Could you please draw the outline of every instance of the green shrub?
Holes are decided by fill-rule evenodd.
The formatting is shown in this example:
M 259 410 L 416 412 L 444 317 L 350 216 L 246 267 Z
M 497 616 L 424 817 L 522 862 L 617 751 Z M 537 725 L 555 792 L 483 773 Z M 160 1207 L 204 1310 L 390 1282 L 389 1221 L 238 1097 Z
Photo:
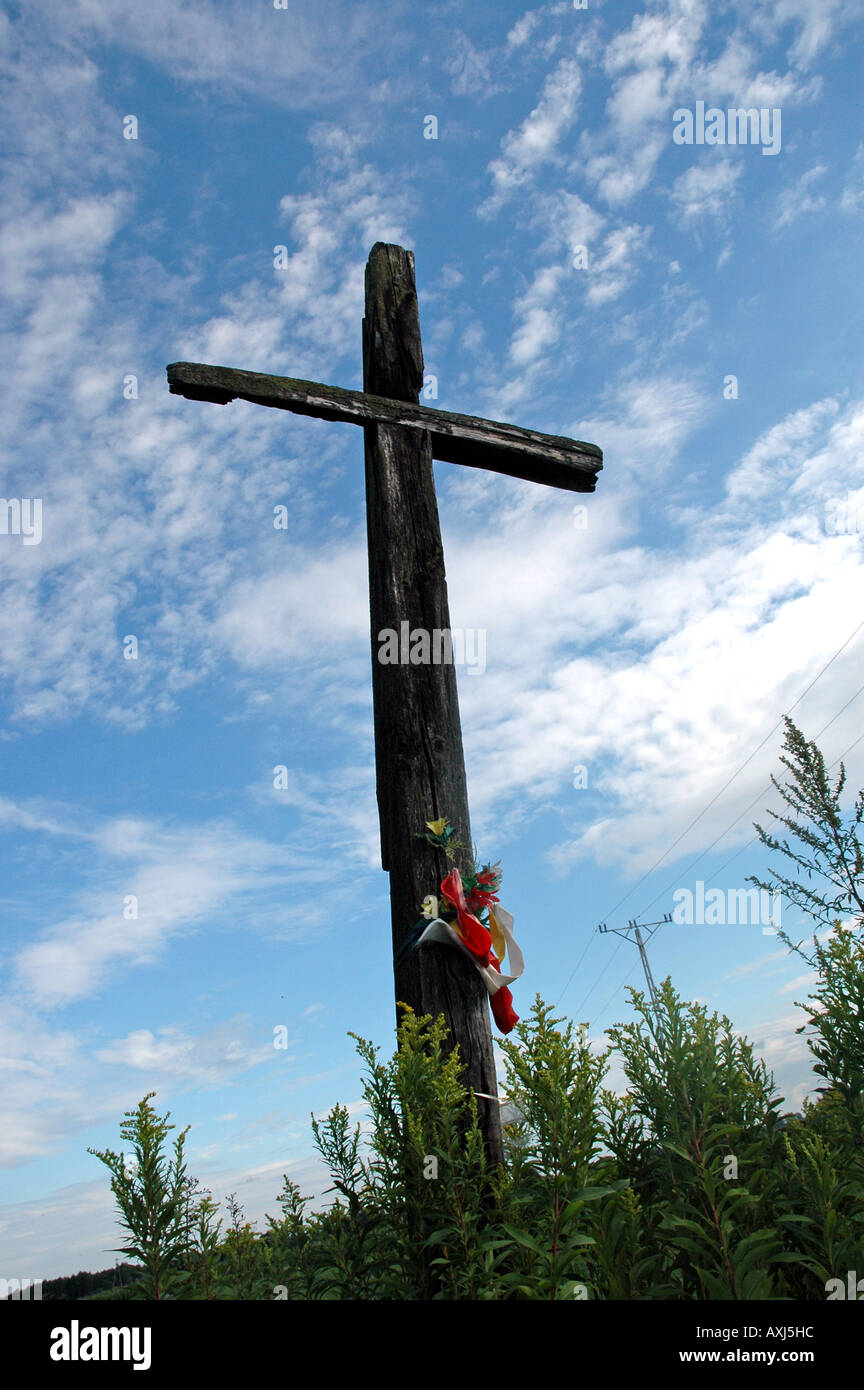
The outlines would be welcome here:
M 530 1014 L 502 1044 L 508 1093 L 518 1120 L 505 1128 L 505 1164 L 490 1172 L 477 1120 L 477 1100 L 464 1084 L 458 1050 L 447 1051 L 445 1022 L 404 1011 L 394 1056 L 382 1063 L 373 1044 L 357 1037 L 368 1117 L 365 1132 L 341 1105 L 312 1125 L 314 1141 L 331 1174 L 334 1202 L 323 1212 L 307 1212 L 309 1201 L 287 1176 L 265 1233 L 255 1233 L 232 1196 L 225 1233 L 215 1201 L 186 1175 L 183 1130 L 170 1157 L 163 1151 L 170 1125 L 150 1107 L 151 1092 L 120 1126 L 136 1157 L 133 1171 L 111 1150 L 95 1154 L 109 1169 L 127 1241 L 122 1248 L 143 1271 L 129 1296 L 154 1298 L 331 1300 L 788 1299 L 824 1299 L 826 1282 L 864 1267 L 864 942 L 837 914 L 864 910 L 864 791 L 846 818 L 841 811 L 844 767 L 832 785 L 820 751 L 787 719 L 784 764 L 791 778 L 775 784 L 791 814 L 773 817 L 793 838 L 779 841 L 757 827 L 762 842 L 795 865 L 798 879 L 775 873 L 764 889 L 778 886 L 818 924 L 834 923 L 808 959 L 818 978 L 803 1027 L 822 1086 L 800 1115 L 783 1116 L 773 1079 L 726 1017 L 680 999 L 667 978 L 653 1007 L 631 989 L 636 1018 L 608 1029 L 609 1048 L 597 1055 L 585 1035 L 538 998 Z M 620 1096 L 603 1086 L 613 1049 L 623 1065 L 628 1090 Z
M 854 1092 L 854 1018 L 831 1024 L 826 1009 L 843 1009 L 837 983 L 861 970 L 860 943 L 825 946 L 810 1021 L 817 1067 L 830 1086 L 798 1116 L 778 1118 L 782 1102 L 766 1069 L 726 1018 L 681 1000 L 668 979 L 660 986 L 656 1011 L 634 990 L 635 1020 L 609 1029 L 610 1050 L 596 1054 L 585 1035 L 538 998 L 528 1018 L 502 1043 L 508 1095 L 519 1118 L 505 1129 L 505 1166 L 490 1172 L 477 1122 L 477 1102 L 463 1083 L 458 1052 L 445 1050 L 445 1023 L 405 1011 L 395 1055 L 383 1063 L 370 1042 L 355 1039 L 365 1067 L 366 1126 L 353 1125 L 342 1105 L 312 1124 L 314 1141 L 331 1174 L 332 1205 L 316 1213 L 288 1176 L 264 1234 L 255 1233 L 232 1197 L 224 1232 L 215 1201 L 186 1176 L 181 1133 L 169 1157 L 163 1147 L 170 1125 L 154 1113 L 148 1095 L 121 1128 L 137 1159 L 133 1171 L 112 1151 L 96 1154 L 107 1165 L 128 1239 L 122 1248 L 144 1271 L 134 1296 L 151 1298 L 335 1300 L 676 1299 L 823 1298 L 827 1280 L 864 1265 L 864 1177 L 861 1154 L 860 1093 Z M 628 1087 L 623 1097 L 604 1087 L 611 1050 L 620 1056 Z

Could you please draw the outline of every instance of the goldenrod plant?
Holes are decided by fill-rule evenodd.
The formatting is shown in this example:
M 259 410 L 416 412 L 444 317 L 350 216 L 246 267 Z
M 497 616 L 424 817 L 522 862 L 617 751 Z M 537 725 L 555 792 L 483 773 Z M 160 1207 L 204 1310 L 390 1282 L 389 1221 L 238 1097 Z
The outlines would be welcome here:
M 835 1085 L 799 1116 L 783 1116 L 773 1080 L 726 1018 L 681 1000 L 668 979 L 659 987 L 657 1009 L 633 990 L 637 1019 L 609 1030 L 609 1042 L 622 1061 L 628 1089 L 622 1097 L 604 1086 L 609 1055 L 539 1000 L 505 1045 L 506 1087 L 520 1119 L 505 1129 L 506 1164 L 490 1170 L 476 1119 L 477 1101 L 461 1082 L 458 1054 L 444 1050 L 444 1022 L 404 1012 L 396 1054 L 383 1063 L 372 1044 L 358 1038 L 369 1117 L 364 1131 L 341 1105 L 313 1124 L 313 1138 L 332 1175 L 331 1205 L 314 1213 L 297 1185 L 285 1178 L 277 1217 L 269 1216 L 264 1234 L 255 1232 L 232 1199 L 224 1235 L 210 1194 L 198 1198 L 175 1159 L 132 1200 L 132 1178 L 118 1155 L 104 1154 L 129 1238 L 123 1249 L 143 1269 L 138 1297 L 237 1300 L 824 1299 L 827 1282 L 864 1266 L 864 1179 L 857 1098 Z M 153 1174 L 168 1125 L 152 1112 L 149 1096 L 124 1128 Z
M 146 1094 L 134 1111 L 127 1112 L 121 1126 L 121 1137 L 132 1149 L 130 1158 L 123 1152 L 88 1150 L 108 1167 L 111 1173 L 111 1187 L 118 1205 L 120 1225 L 128 1232 L 128 1238 L 118 1250 L 141 1265 L 143 1276 L 139 1291 L 145 1297 L 159 1300 L 169 1297 L 183 1258 L 190 1248 L 190 1233 L 193 1216 L 188 1199 L 192 1182 L 186 1172 L 184 1149 L 188 1126 L 176 1138 L 172 1154 L 166 1153 L 164 1146 L 169 1131 L 176 1128 L 168 1122 L 170 1116 L 160 1117 L 150 1103 L 156 1092 Z
M 859 924 L 830 914 L 860 904 L 862 796 L 845 819 L 840 808 L 842 777 L 830 783 L 820 753 L 789 723 L 784 762 L 793 775 L 788 828 L 813 858 L 782 841 L 764 841 L 812 873 L 821 866 L 834 888 L 821 895 L 811 876 L 796 901 L 822 929 L 808 958 L 816 975 L 803 1026 L 819 1085 L 800 1113 L 789 1114 L 765 1065 L 727 1017 L 682 999 L 667 978 L 652 1001 L 631 989 L 635 1017 L 593 1040 L 540 999 L 501 1043 L 511 1122 L 505 1126 L 505 1163 L 489 1165 L 478 1120 L 479 1099 L 465 1086 L 458 1049 L 448 1049 L 445 1022 L 403 1009 L 396 1052 L 384 1062 L 371 1042 L 355 1037 L 364 1070 L 365 1123 L 353 1123 L 343 1105 L 312 1121 L 313 1140 L 331 1175 L 330 1204 L 317 1212 L 288 1176 L 265 1232 L 255 1232 L 232 1197 L 224 1233 L 216 1204 L 186 1173 L 183 1130 L 167 1154 L 168 1117 L 158 1117 L 147 1095 L 120 1127 L 134 1162 L 109 1150 L 96 1154 L 109 1168 L 126 1241 L 121 1250 L 142 1270 L 133 1292 L 139 1297 L 217 1300 L 811 1300 L 845 1296 L 853 1271 L 864 1273 L 864 943 Z M 619 1095 L 606 1084 L 613 1053 L 623 1069 L 627 1088 Z

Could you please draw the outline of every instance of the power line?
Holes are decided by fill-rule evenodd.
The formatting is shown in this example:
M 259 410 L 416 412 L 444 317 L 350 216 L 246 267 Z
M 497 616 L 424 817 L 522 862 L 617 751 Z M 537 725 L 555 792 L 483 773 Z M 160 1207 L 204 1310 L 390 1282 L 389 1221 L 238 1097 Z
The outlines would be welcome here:
M 606 965 L 602 967 L 593 984 L 588 991 L 583 997 L 578 1007 L 573 1014 L 578 1014 L 582 1009 L 599 983 L 601 979 L 613 962 L 621 947 L 620 941 L 607 961 Z M 561 998 L 566 991 L 567 985 L 559 998 L 559 1003 Z M 590 939 L 594 939 L 593 932 Z
M 584 949 L 572 971 L 571 978 L 577 972 L 595 938 L 593 932 L 588 938 Z
M 656 869 L 694 826 L 736 779 L 782 724 L 784 719 L 797 707 L 822 676 L 864 627 L 863 619 L 848 637 L 800 694 L 786 712 L 772 727 L 760 743 L 748 756 L 732 776 L 697 815 L 691 821 L 661 856 L 605 915 L 606 918 L 611 917 Z M 765 793 L 761 790 L 758 795 L 732 823 L 689 867 L 694 867 L 728 832 L 752 807 Z M 556 1008 L 566 993 L 594 938 L 592 933 L 578 961 L 572 970 L 556 1002 Z M 863 684 L 842 708 L 816 735 L 817 739 L 835 721 L 864 689 Z M 580 1005 L 580 1009 L 590 996 L 605 971 L 605 967 L 603 968 Z M 668 887 L 656 896 L 644 911 L 648 911 L 661 896 L 668 891 Z M 847 751 L 851 751 L 854 744 Z M 617 947 L 612 959 L 617 952 Z
M 736 779 L 782 724 L 784 719 L 796 708 L 817 682 L 864 626 L 864 619 L 857 627 L 792 704 L 786 714 L 781 716 L 759 744 L 748 756 L 732 776 L 698 814 L 690 822 L 681 833 L 653 865 L 628 891 L 624 896 L 606 916 L 612 916 L 617 910 L 655 870 Z
M 770 793 L 773 783 L 768 783 L 724 830 L 718 837 L 689 864 L 685 872 L 688 873 L 707 856 L 738 823 L 762 798 L 766 793 Z M 838 712 L 817 733 L 812 741 L 820 737 L 861 694 L 864 690 L 863 684 Z M 646 912 L 674 886 L 670 883 L 642 910 Z M 732 858 L 737 858 L 740 853 L 759 838 L 754 834 Z M 842 760 L 860 739 L 853 744 L 830 765 L 829 770 Z M 710 877 L 714 878 L 722 870 L 723 865 Z M 727 863 L 732 862 L 731 858 Z
M 721 873 L 751 845 L 759 838 L 755 835 L 744 844 L 711 875 L 709 879 L 705 881 L 706 885 L 714 879 Z M 596 1016 L 594 1022 L 596 1023 L 603 1014 L 609 1005 L 622 988 L 632 976 L 635 970 L 635 965 L 627 973 L 606 1001 Z M 864 741 L 864 734 L 862 734 L 848 746 L 846 750 L 842 753 L 828 766 L 827 771 L 831 771 L 835 766 L 846 758 L 851 751 L 858 746 L 858 744 Z M 830 721 L 817 733 L 816 738 L 820 737 L 823 732 L 830 726 L 857 696 L 862 691 L 860 690 L 852 697 Z M 648 911 L 658 899 L 656 898 L 643 910 Z M 589 993 L 590 994 L 599 982 L 599 976 L 597 980 Z M 694 863 L 689 866 L 692 869 L 699 860 L 697 859 Z M 710 851 L 704 851 L 702 857 Z M 759 796 L 755 800 L 759 799 L 763 793 L 760 793 Z M 614 959 L 614 954 L 618 954 L 616 950 L 611 959 Z M 738 821 L 731 823 L 734 825 Z M 745 810 L 742 815 L 747 813 Z M 755 803 L 751 802 L 751 806 Z M 740 815 L 737 819 L 741 819 Z M 719 838 L 723 839 L 722 835 Z M 668 891 L 668 887 L 667 889 L 663 891 Z M 658 932 L 660 928 L 658 925 Z M 659 894 L 658 897 L 663 895 Z M 747 808 L 749 811 L 750 807 Z
M 608 997 L 596 1016 L 595 1023 L 601 1018 L 621 989 L 625 987 L 636 971 L 637 967 L 633 965 L 612 993 Z

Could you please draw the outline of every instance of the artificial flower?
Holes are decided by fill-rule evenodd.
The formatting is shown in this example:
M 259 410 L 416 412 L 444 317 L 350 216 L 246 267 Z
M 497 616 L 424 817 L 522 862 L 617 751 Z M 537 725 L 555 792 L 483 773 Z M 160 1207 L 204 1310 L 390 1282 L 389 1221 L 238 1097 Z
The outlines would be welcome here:
M 498 900 L 495 890 L 500 885 L 497 876 L 489 870 L 477 875 L 475 881 L 468 889 L 466 895 L 469 907 L 477 914 L 485 911 Z
M 482 965 L 488 965 L 491 948 L 491 937 L 488 931 L 469 909 L 466 900 L 459 869 L 454 867 L 441 884 L 441 894 L 456 912 L 459 935 L 474 958 Z

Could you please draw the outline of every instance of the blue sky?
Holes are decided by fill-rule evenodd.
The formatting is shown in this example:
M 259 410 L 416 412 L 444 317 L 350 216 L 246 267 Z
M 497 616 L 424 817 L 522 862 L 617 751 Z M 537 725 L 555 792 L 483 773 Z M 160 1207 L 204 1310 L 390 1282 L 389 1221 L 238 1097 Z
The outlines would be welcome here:
M 235 1189 L 254 1220 L 274 1209 L 283 1171 L 320 1193 L 307 1116 L 344 1101 L 360 1116 L 360 1073 L 348 1029 L 391 1046 L 393 1009 L 386 882 L 377 857 L 361 432 L 238 403 L 222 408 L 169 396 L 164 364 L 184 358 L 360 386 L 363 265 L 376 239 L 415 249 L 427 371 L 438 379 L 437 405 L 596 442 L 606 455 L 596 494 L 587 498 L 436 464 L 453 625 L 486 632 L 486 670 L 458 672 L 474 834 L 484 856 L 504 861 L 503 892 L 527 960 L 513 1000 L 524 1016 L 536 991 L 601 1034 L 631 1012 L 625 983 L 640 984 L 636 949 L 594 929 L 662 917 L 678 889 L 740 888 L 767 863 L 751 840 L 781 748 L 778 722 L 862 621 L 864 500 L 860 255 L 864 191 L 858 0 L 659 0 L 628 4 L 323 4 L 73 0 L 60 7 L 6 5 L 0 26 L 4 144 L 0 260 L 4 497 L 42 500 L 42 539 L 0 534 L 3 754 L 0 1273 L 31 1278 L 108 1264 L 117 1238 L 106 1177 L 85 1148 L 117 1142 L 119 1118 L 149 1090 L 190 1132 L 191 1168 L 218 1196 Z M 794 1001 L 807 995 L 807 967 L 756 926 L 668 926 L 650 944 L 653 973 L 725 1013 L 757 1043 L 792 1106 L 813 1086 Z M 793 712 L 831 761 L 845 753 L 851 788 L 864 782 L 858 691 L 864 633 L 850 641 Z M 697 106 L 780 111 L 781 146 L 675 143 L 673 114 Z

